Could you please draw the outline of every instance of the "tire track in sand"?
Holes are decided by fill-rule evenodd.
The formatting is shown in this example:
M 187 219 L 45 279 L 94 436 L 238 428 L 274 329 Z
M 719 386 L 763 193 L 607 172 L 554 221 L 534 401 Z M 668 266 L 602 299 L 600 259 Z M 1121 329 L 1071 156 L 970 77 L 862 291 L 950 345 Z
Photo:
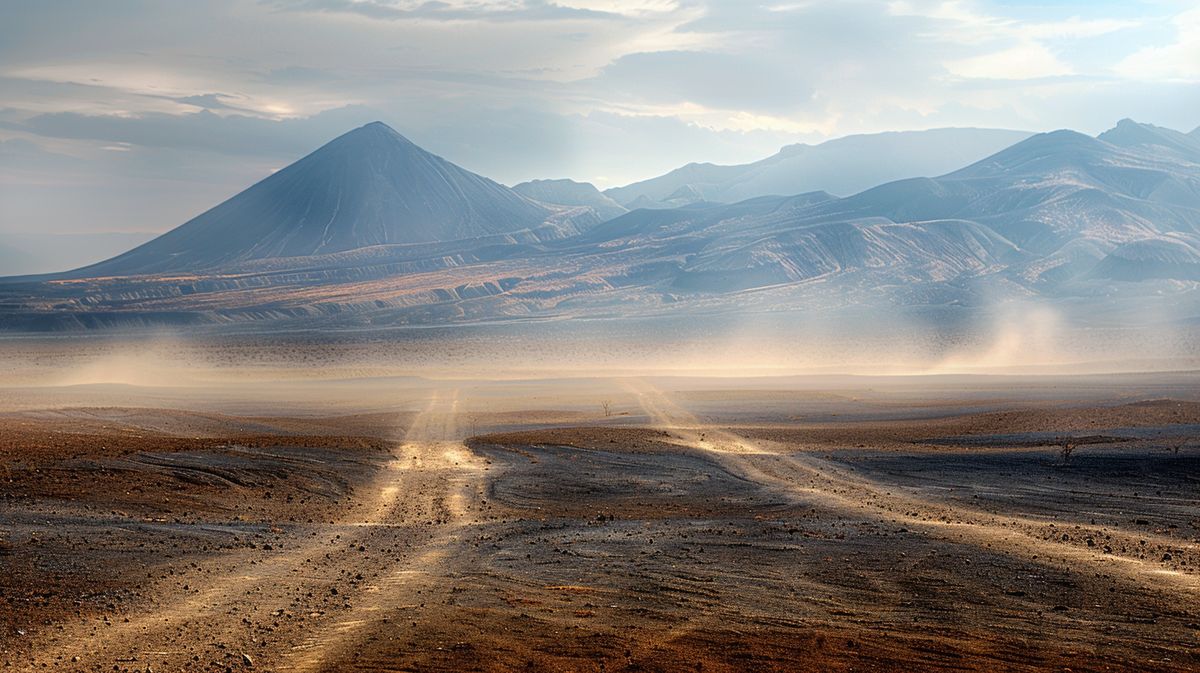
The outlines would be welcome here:
M 456 422 L 457 391 L 435 391 L 428 406 L 414 418 L 404 440 L 372 481 L 356 489 L 357 513 L 333 524 L 307 524 L 287 539 L 287 550 L 270 552 L 239 550 L 196 562 L 190 583 L 180 589 L 177 575 L 147 586 L 154 602 L 116 622 L 100 617 L 65 626 L 46 636 L 28 670 L 92 670 L 118 665 L 170 670 L 205 668 L 243 652 L 252 653 L 255 664 L 276 670 L 272 662 L 283 660 L 294 670 L 312 670 L 392 598 L 401 598 L 413 582 L 432 575 L 469 511 L 482 463 L 461 443 Z M 312 595 L 328 597 L 337 586 L 351 599 L 349 613 L 310 604 Z M 405 549 L 398 565 L 379 558 L 376 549 Z M 355 571 L 365 579 L 356 591 L 345 586 Z
M 458 400 L 456 390 L 453 396 L 438 397 L 410 428 L 399 451 L 401 458 L 395 483 L 385 488 L 398 490 L 402 499 L 418 509 L 398 508 L 386 522 L 400 537 L 392 541 L 396 547 L 405 542 L 402 538 L 412 526 L 422 526 L 422 512 L 433 512 L 432 525 L 422 529 L 424 541 L 397 563 L 390 565 L 351 597 L 353 608 L 322 628 L 315 630 L 283 657 L 276 670 L 301 672 L 318 671 L 344 660 L 348 651 L 398 609 L 419 610 L 422 596 L 449 583 L 446 560 L 459 541 L 464 528 L 476 520 L 471 515 L 479 513 L 478 495 L 482 484 L 485 462 L 465 447 L 457 416 Z
M 670 433 L 682 445 L 710 453 L 729 469 L 797 500 L 851 513 L 866 514 L 878 520 L 902 524 L 938 538 L 992 548 L 1027 560 L 1054 559 L 1074 568 L 1087 567 L 1117 574 L 1147 589 L 1181 591 L 1200 597 L 1200 576 L 1166 567 L 1154 561 L 1108 553 L 1081 545 L 1086 536 L 1101 540 L 1105 534 L 1134 547 L 1151 536 L 1081 525 L 1068 543 L 1044 539 L 1050 522 L 1013 515 L 1000 515 L 923 498 L 898 486 L 880 484 L 816 456 L 772 450 L 725 429 L 706 424 L 670 400 L 668 396 L 643 379 L 625 382 L 655 427 Z M 1196 554 L 1195 545 L 1176 539 L 1163 538 L 1157 541 Z

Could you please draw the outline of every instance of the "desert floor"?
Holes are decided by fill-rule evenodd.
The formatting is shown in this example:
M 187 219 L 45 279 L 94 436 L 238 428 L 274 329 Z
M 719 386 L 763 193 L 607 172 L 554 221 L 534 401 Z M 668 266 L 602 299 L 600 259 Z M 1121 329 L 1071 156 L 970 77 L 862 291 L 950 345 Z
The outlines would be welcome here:
M 580 378 L 489 380 L 351 376 L 344 379 L 267 384 L 239 382 L 40 383 L 33 377 L 0 388 L 0 663 L 13 671 L 774 671 L 1200 671 L 1200 374 L 1053 377 Z

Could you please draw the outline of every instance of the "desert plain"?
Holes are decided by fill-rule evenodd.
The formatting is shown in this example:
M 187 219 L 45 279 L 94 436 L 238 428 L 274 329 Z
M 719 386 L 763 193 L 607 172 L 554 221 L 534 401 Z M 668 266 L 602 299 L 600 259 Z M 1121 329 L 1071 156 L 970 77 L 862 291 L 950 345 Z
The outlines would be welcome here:
M 0 667 L 21 671 L 1200 671 L 1200 372 L 1178 371 L 1072 374 L 785 375 L 513 370 L 472 351 L 448 369 L 414 367 L 420 348 L 397 369 L 369 365 L 357 356 L 331 360 L 328 343 L 294 347 L 281 357 L 246 345 L 220 344 L 237 364 L 215 367 L 196 349 L 41 337 L 4 341 L 0 417 Z

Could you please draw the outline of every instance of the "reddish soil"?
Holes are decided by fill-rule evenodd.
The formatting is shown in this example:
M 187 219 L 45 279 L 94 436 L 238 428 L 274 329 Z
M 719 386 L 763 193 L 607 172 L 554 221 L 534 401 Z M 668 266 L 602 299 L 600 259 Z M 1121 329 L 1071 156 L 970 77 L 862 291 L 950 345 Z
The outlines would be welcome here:
M 578 417 L 582 426 L 507 431 L 522 424 L 520 413 L 463 412 L 465 395 L 449 387 L 436 389 L 422 412 L 311 418 L 242 417 L 147 409 L 80 409 L 14 414 L 0 419 L 0 540 L 0 661 L 13 670 L 116 671 L 1185 671 L 1200 670 L 1200 403 L 1160 399 L 1114 404 L 1038 404 L 997 412 L 929 415 L 925 408 L 906 418 L 712 423 L 687 408 L 689 397 L 638 383 L 631 394 L 639 409 L 611 420 L 581 413 L 530 411 L 527 428 Z

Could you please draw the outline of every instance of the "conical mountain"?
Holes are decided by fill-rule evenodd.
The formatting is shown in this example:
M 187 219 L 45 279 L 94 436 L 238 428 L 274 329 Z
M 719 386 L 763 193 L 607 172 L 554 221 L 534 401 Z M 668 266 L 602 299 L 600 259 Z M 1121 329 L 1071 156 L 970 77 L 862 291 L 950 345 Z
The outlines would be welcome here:
M 252 260 L 326 254 L 385 244 L 415 244 L 453 241 L 529 229 L 542 224 L 553 211 L 489 179 L 470 172 L 424 150 L 381 122 L 373 122 L 336 138 L 310 154 L 179 227 L 120 256 L 68 274 L 72 276 L 124 275 L 217 269 Z

